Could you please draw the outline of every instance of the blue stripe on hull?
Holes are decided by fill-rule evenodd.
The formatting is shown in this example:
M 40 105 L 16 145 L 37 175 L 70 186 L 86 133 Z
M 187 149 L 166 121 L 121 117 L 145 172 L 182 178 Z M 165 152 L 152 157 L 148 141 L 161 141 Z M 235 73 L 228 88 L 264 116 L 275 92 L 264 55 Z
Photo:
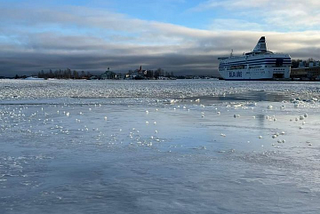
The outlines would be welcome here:
M 253 79 L 226 79 L 222 78 L 223 80 L 230 81 L 261 81 L 268 80 L 272 80 L 272 78 L 267 78 Z
M 265 61 L 263 62 L 249 62 L 251 63 L 245 62 L 241 63 L 235 62 L 225 63 L 221 63 L 219 64 L 226 65 L 243 65 L 250 64 L 248 65 L 253 64 L 276 64 L 276 62 L 272 61 L 274 62 L 269 61 Z M 292 63 L 288 61 L 284 61 L 283 64 L 290 64 Z

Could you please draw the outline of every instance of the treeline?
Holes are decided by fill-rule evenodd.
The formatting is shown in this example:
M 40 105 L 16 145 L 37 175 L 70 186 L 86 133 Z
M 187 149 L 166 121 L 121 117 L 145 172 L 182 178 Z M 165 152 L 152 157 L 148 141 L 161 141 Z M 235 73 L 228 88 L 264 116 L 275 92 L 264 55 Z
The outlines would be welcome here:
M 50 78 L 63 79 L 88 79 L 92 76 L 93 76 L 90 72 L 86 72 L 84 71 L 79 72 L 75 70 L 68 69 L 64 70 L 58 69 L 60 70 L 52 71 L 50 68 L 50 71 L 46 72 L 43 71 L 43 70 L 38 73 L 38 78 L 42 78 L 46 79 Z
M 128 77 L 137 76 L 134 78 L 153 79 L 157 79 L 160 77 L 165 77 L 170 78 L 175 77 L 173 73 L 174 72 L 168 72 L 162 69 L 163 68 L 159 68 L 156 70 L 142 70 L 141 68 L 139 69 L 134 70 L 130 70 L 126 73 L 126 77 Z

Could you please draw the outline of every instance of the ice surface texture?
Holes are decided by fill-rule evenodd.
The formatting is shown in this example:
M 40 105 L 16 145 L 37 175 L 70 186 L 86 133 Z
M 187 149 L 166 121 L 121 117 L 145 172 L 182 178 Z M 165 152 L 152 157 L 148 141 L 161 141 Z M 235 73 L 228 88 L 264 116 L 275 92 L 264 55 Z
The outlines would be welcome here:
M 27 213 L 214 213 L 318 213 L 320 193 L 320 164 L 319 145 L 320 121 L 320 83 L 300 82 L 233 82 L 205 80 L 149 81 L 124 81 L 28 80 L 0 80 L 0 214 Z

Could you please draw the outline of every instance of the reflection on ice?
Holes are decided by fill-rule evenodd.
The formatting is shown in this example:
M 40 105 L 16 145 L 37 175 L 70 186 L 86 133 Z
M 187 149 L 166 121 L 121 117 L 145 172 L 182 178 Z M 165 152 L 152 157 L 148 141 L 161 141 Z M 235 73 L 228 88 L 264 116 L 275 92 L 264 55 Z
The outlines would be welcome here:
M 7 213 L 20 213 L 29 210 L 33 213 L 61 213 L 66 204 L 70 213 L 91 213 L 96 212 L 125 213 L 237 213 L 253 213 L 257 206 L 261 207 L 260 213 L 277 213 L 312 212 L 320 208 L 316 199 L 320 197 L 319 181 L 319 121 L 320 91 L 317 83 L 262 82 L 187 81 L 33 81 L 0 80 L 0 188 L 1 192 L 0 207 Z M 25 192 L 31 193 L 26 198 Z

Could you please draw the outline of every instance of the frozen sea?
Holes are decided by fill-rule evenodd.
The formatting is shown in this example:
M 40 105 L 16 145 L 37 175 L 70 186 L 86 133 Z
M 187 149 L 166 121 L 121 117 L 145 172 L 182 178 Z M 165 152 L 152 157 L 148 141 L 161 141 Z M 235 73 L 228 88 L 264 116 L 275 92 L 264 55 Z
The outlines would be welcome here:
M 117 214 L 132 213 L 152 214 L 163 213 L 291 213 L 320 213 L 320 82 L 235 82 L 207 80 L 139 81 L 11 80 L 0 80 L 0 214 L 50 214 L 63 213 L 74 214 L 113 213 Z

